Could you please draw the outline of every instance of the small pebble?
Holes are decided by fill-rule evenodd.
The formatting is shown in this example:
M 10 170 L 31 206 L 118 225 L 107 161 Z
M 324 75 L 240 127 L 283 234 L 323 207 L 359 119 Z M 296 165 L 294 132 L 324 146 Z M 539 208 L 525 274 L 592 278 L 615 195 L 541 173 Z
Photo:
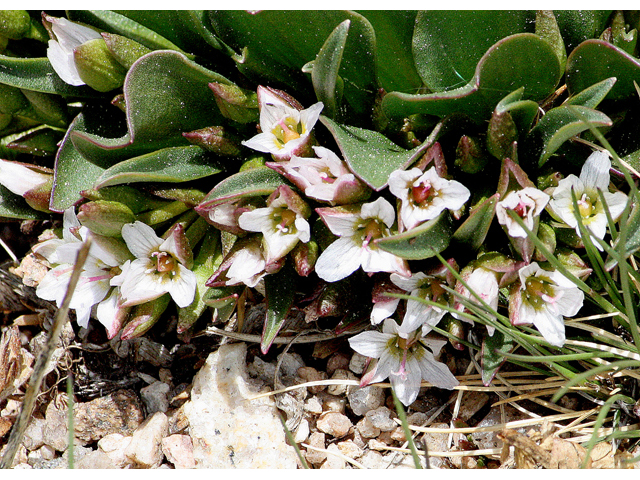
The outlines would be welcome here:
M 343 457 L 339 455 L 335 455 L 335 453 L 341 454 L 340 450 L 336 444 L 332 444 L 327 447 L 327 457 L 324 463 L 322 464 L 321 469 L 344 469 L 346 465 L 346 462 Z
M 129 445 L 132 438 L 131 436 L 125 436 L 115 433 L 107 435 L 98 441 L 98 448 L 107 454 L 118 468 L 122 468 L 128 462 L 124 452 Z
M 191 438 L 187 435 L 174 434 L 163 438 L 161 444 L 163 453 L 169 462 L 173 464 L 176 469 L 192 469 L 196 467 L 193 451 L 193 446 Z
M 350 458 L 355 459 L 362 455 L 362 449 L 351 440 L 347 440 L 338 443 L 337 445 L 341 453 L 346 456 Z
M 320 401 L 316 395 L 307 399 L 304 405 L 304 410 L 309 413 L 318 415 L 322 413 L 322 404 L 321 399 Z
M 334 395 L 342 395 L 349 391 L 350 391 L 357 387 L 346 384 L 340 384 L 336 385 L 331 385 L 327 387 L 327 393 Z M 331 378 L 335 380 L 350 380 L 357 381 L 357 377 L 352 373 L 347 370 L 341 369 L 336 369 Z
M 365 468 L 370 469 L 379 469 L 383 467 L 383 456 L 378 452 L 373 450 L 369 450 L 363 454 L 359 461 Z
M 315 368 L 311 367 L 302 367 L 298 369 L 297 374 L 304 382 L 310 382 L 326 380 L 329 376 L 324 372 L 318 372 Z M 310 394 L 316 394 L 325 389 L 327 385 L 317 385 L 306 387 Z
M 308 462 L 314 465 L 319 465 L 325 460 L 327 455 L 326 452 L 308 448 L 305 454 L 305 457 Z M 325 448 L 325 434 L 321 432 L 313 432 L 309 438 L 308 445 L 324 450 Z
M 158 381 L 141 389 L 140 392 L 141 397 L 146 407 L 147 415 L 151 415 L 157 412 L 161 412 L 166 413 L 169 407 L 169 398 L 170 386 L 162 382 Z
M 360 435 L 364 438 L 375 438 L 379 436 L 381 432 L 379 428 L 375 427 L 367 417 L 363 417 L 356 425 L 356 429 L 359 431 Z
M 162 463 L 163 455 L 161 448 L 161 442 L 168 432 L 168 420 L 165 414 L 161 412 L 156 412 L 144 422 L 134 433 L 132 437 L 131 442 L 125 450 L 125 455 L 131 461 L 141 468 L 157 468 Z
M 371 410 L 366 413 L 366 415 L 374 426 L 378 428 L 383 432 L 390 431 L 396 428 L 397 424 L 391 417 L 392 412 L 388 407 L 383 406 L 373 410 Z
M 347 355 L 340 353 L 336 353 L 329 358 L 327 362 L 326 371 L 328 375 L 333 375 L 334 372 L 339 369 L 348 369 L 350 361 L 350 359 Z
M 365 366 L 368 360 L 368 358 L 358 353 L 354 353 L 351 358 L 349 364 L 349 368 L 354 374 L 359 375 L 363 373 Z
M 360 416 L 364 415 L 369 411 L 384 405 L 385 398 L 385 394 L 382 388 L 373 386 L 369 386 L 362 388 L 354 388 L 347 396 L 350 406 L 354 414 Z
M 340 413 L 331 411 L 321 415 L 318 419 L 316 425 L 319 430 L 336 438 L 341 438 L 347 434 L 352 426 L 350 419 L 346 416 Z

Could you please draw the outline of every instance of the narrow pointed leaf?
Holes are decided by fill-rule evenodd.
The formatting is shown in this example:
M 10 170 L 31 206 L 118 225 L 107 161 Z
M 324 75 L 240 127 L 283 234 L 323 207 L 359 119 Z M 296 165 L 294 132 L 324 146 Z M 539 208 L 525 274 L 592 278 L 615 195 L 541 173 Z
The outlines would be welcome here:
M 338 76 L 347 39 L 350 23 L 348 19 L 339 24 L 327 39 L 320 50 L 313 64 L 312 75 L 312 83 L 318 100 L 324 103 L 325 107 L 325 114 L 331 118 L 335 118 L 339 107 L 342 94 L 342 80 Z
M 483 201 L 472 210 L 470 212 L 468 217 L 465 221 L 453 234 L 453 239 L 458 242 L 469 244 L 470 248 L 475 251 L 483 244 L 494 217 L 496 205 L 500 196 L 496 194 Z
M 289 263 L 278 272 L 272 275 L 268 275 L 264 278 L 267 303 L 267 310 L 260 347 L 263 354 L 267 353 L 273 341 L 282 327 L 287 315 L 293 304 L 295 291 L 295 279 L 296 275 Z
M 183 182 L 209 176 L 220 172 L 215 163 L 211 154 L 196 146 L 166 148 L 121 162 L 107 169 L 96 181 L 95 188 L 128 183 L 145 182 Z

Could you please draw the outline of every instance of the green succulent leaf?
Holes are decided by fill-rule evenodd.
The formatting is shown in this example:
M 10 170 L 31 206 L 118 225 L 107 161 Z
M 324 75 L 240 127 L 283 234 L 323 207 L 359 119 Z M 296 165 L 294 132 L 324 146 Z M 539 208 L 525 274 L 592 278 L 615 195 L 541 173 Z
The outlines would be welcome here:
M 598 11 L 594 10 L 554 10 L 555 17 L 568 53 L 585 40 L 595 38 L 599 36 L 605 27 L 612 10 L 602 10 Z
M 0 55 L 0 83 L 32 91 L 50 94 L 58 94 L 63 96 L 86 97 L 97 97 L 101 94 L 86 86 L 72 86 L 64 82 L 55 72 L 47 58 L 20 58 Z
M 210 289 L 205 285 L 207 281 L 220 265 L 223 259 L 220 243 L 219 232 L 209 229 L 206 234 L 199 249 L 192 268 L 197 280 L 195 297 L 193 302 L 189 306 L 178 309 L 178 323 L 177 332 L 181 333 L 189 329 L 200 317 L 204 312 L 207 307 L 206 298 Z
M 121 184 L 141 182 L 183 182 L 198 179 L 218 173 L 222 170 L 216 167 L 213 160 L 214 156 L 197 146 L 189 146 L 185 147 L 172 147 L 163 149 L 118 163 L 104 171 L 96 181 L 95 188 L 99 188 Z
M 592 85 L 584 90 L 577 93 L 568 98 L 565 104 L 570 105 L 579 105 L 590 108 L 596 108 L 611 90 L 617 80 L 614 76 Z
M 550 44 L 535 34 L 523 33 L 506 37 L 490 47 L 477 64 L 475 73 L 469 83 L 460 88 L 429 94 L 418 94 L 414 95 L 396 92 L 391 92 L 383 98 L 382 109 L 389 118 L 403 118 L 415 114 L 424 114 L 444 116 L 454 113 L 466 114 L 477 122 L 485 121 L 503 97 L 514 90 L 524 87 L 524 98 L 538 102 L 553 93 L 562 74 L 556 54 Z
M 179 47 L 159 34 L 153 29 L 146 27 L 134 20 L 114 11 L 71 10 L 69 13 L 69 19 L 73 21 L 85 23 L 97 28 L 102 31 L 118 34 L 133 40 L 153 50 L 171 50 L 182 51 Z
M 536 13 L 535 33 L 550 43 L 557 55 L 561 71 L 565 70 L 567 55 L 563 39 L 553 11 L 545 10 L 541 10 Z
M 605 41 L 595 39 L 591 39 L 582 43 L 572 52 L 567 61 L 567 71 L 566 75 L 567 85 L 570 93 L 580 92 L 597 83 L 612 77 L 617 79 L 607 96 L 608 99 L 623 99 L 636 96 L 637 93 L 633 83 L 640 78 L 640 60 L 630 55 L 623 50 Z
M 385 10 L 373 10 L 371 11 L 359 11 L 371 24 L 375 32 L 376 44 L 376 64 L 380 86 L 388 92 L 397 91 L 412 93 L 418 91 L 423 85 L 416 68 L 411 50 L 414 27 L 417 11 Z
M 402 169 L 414 162 L 424 149 L 423 145 L 409 151 L 400 147 L 378 132 L 350 126 L 342 125 L 322 115 L 319 119 L 330 131 L 337 143 L 345 160 L 355 175 L 372 188 L 376 190 L 382 190 L 387 184 L 389 176 L 394 170 Z
M 512 143 L 517 140 L 521 134 L 528 132 L 534 119 L 538 112 L 538 104 L 531 100 L 521 100 L 524 93 L 524 88 L 520 88 L 503 98 L 497 105 L 491 117 L 487 131 L 487 150 L 499 160 L 512 155 Z
M 128 132 L 120 138 L 110 138 L 93 133 L 73 132 L 73 143 L 83 155 L 96 162 L 104 162 L 106 157 L 113 163 L 130 157 L 162 148 L 190 144 L 181 134 L 213 125 L 222 125 L 225 121 L 216 104 L 215 97 L 207 85 L 211 82 L 231 84 L 226 78 L 195 63 L 179 52 L 165 50 L 152 52 L 142 57 L 133 64 L 128 73 L 123 87 L 125 99 Z
M 535 12 L 529 11 L 466 11 L 445 10 L 441 11 L 426 11 L 417 13 L 413 41 L 413 54 L 418 71 L 425 85 L 434 92 L 451 90 L 467 84 L 475 77 L 477 64 L 491 46 L 503 38 L 512 35 L 525 32 L 533 33 Z
M 264 279 L 265 285 L 265 294 L 267 301 L 267 310 L 260 347 L 263 354 L 267 353 L 273 341 L 282 327 L 287 315 L 293 304 L 295 293 L 296 275 L 289 261 L 279 272 L 271 275 L 267 275 Z
M 341 65 L 343 54 L 347 39 L 350 23 L 348 19 L 339 24 L 327 39 L 322 47 L 313 63 L 312 76 L 312 81 L 318 100 L 324 103 L 324 107 L 325 114 L 331 118 L 335 118 L 340 106 L 343 88 L 343 82 L 338 73 Z
M 267 196 L 274 192 L 281 185 L 286 183 L 278 173 L 269 167 L 262 166 L 236 173 L 219 182 L 205 197 L 199 207 L 213 206 L 230 200 L 253 196 Z
M 303 66 L 314 59 L 327 39 L 338 25 L 346 20 L 350 20 L 349 35 L 346 41 L 341 64 L 340 75 L 344 82 L 344 100 L 352 116 L 370 115 L 377 86 L 375 68 L 375 33 L 371 25 L 362 15 L 348 11 L 317 11 L 311 10 L 242 12 L 244 11 L 210 11 L 211 23 L 218 37 L 237 52 L 233 57 L 240 71 L 253 80 L 272 85 L 284 85 L 286 90 L 296 93 L 296 99 L 306 106 L 315 103 L 316 99 L 303 94 L 309 90 L 309 80 L 302 70 Z
M 52 211 L 61 213 L 67 208 L 81 200 L 80 192 L 92 188 L 95 182 L 104 170 L 104 168 L 86 159 L 76 148 L 71 140 L 73 132 L 87 131 L 87 121 L 84 113 L 81 113 L 72 121 L 56 155 L 54 181 L 50 207 Z
M 585 107 L 570 105 L 563 105 L 552 109 L 547 112 L 547 113 L 537 124 L 531 132 L 527 140 L 535 143 L 536 147 L 541 146 L 540 155 L 538 161 L 538 165 L 543 165 L 549 158 L 554 153 L 570 138 L 590 128 L 583 120 L 583 118 L 587 120 L 592 124 L 596 126 L 611 126 L 612 122 L 610 118 L 603 113 L 599 111 Z
M 405 259 L 412 260 L 417 260 L 431 258 L 445 249 L 449 245 L 453 231 L 453 227 L 450 216 L 449 211 L 445 211 L 436 218 L 405 232 L 376 240 L 376 245 L 381 249 Z
M 499 200 L 499 195 L 495 194 L 479 203 L 471 210 L 467 219 L 458 228 L 455 232 L 452 237 L 455 241 L 468 244 L 473 251 L 477 250 L 484 242 L 494 217 L 496 205 Z

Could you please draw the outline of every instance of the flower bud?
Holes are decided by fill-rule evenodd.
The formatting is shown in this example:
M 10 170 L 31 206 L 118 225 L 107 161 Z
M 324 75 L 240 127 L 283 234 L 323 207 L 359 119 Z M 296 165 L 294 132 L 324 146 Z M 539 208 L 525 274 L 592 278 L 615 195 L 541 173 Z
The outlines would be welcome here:
M 98 31 L 62 18 L 51 17 L 43 13 L 43 21 L 52 38 L 49 42 L 47 56 L 53 68 L 63 81 L 71 85 L 77 86 L 86 84 L 98 91 L 105 92 L 121 86 L 124 80 L 126 70 L 110 52 L 104 40 Z
M 127 340 L 139 337 L 143 335 L 155 325 L 168 306 L 171 297 L 167 294 L 165 294 L 154 300 L 134 307 L 132 311 L 130 320 L 122 331 L 121 340 Z
M 234 85 L 227 85 L 213 82 L 208 85 L 215 95 L 215 100 L 223 116 L 240 123 L 249 123 L 257 121 L 258 117 L 258 98 L 256 93 L 242 89 Z
M 103 92 L 108 92 L 123 85 L 126 73 L 126 69 L 118 62 L 108 49 L 104 39 L 98 38 L 87 42 L 75 48 L 73 56 L 80 78 L 88 85 L 98 91 Z
M 127 69 L 137 60 L 144 55 L 151 52 L 152 50 L 135 41 L 123 36 L 104 32 L 102 36 L 108 49 L 113 56 L 121 65 Z
M 53 182 L 53 176 L 51 170 L 45 168 L 17 162 L 13 162 L 5 160 L 0 160 L 0 184 L 15 194 L 23 197 L 31 207 L 39 211 L 49 212 L 49 203 Z
M 481 145 L 477 140 L 465 135 L 460 138 L 456 151 L 455 165 L 459 167 L 463 172 L 473 174 L 477 173 L 483 169 L 486 166 L 488 158 Z
M 23 10 L 0 10 L 0 36 L 6 37 L 10 39 L 17 40 L 26 36 L 29 32 L 31 28 L 31 19 L 27 11 Z
M 319 248 L 317 243 L 312 238 L 310 241 L 305 243 L 299 242 L 294 248 L 291 253 L 296 271 L 299 275 L 305 277 L 309 275 L 313 270 L 319 254 Z
M 77 215 L 79 221 L 90 230 L 96 234 L 111 237 L 120 237 L 123 225 L 135 222 L 135 216 L 129 207 L 119 202 L 113 201 L 98 200 L 83 204 L 79 207 L 79 211 Z
M 184 137 L 193 144 L 199 146 L 204 149 L 224 156 L 239 156 L 241 152 L 239 139 L 230 134 L 222 126 L 214 126 L 183 133 Z

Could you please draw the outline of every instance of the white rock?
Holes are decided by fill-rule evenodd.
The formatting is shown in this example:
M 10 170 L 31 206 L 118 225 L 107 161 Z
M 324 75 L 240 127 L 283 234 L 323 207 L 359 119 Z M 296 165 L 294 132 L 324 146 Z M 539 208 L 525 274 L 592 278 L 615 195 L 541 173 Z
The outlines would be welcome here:
M 209 356 L 206 363 L 194 378 L 191 399 L 184 406 L 184 412 L 189 421 L 196 468 L 297 468 L 297 456 L 294 449 L 286 443 L 286 438 L 272 397 L 250 398 L 260 393 L 264 385 L 248 376 L 246 369 L 246 343 L 236 343 L 222 346 Z
M 335 444 L 330 444 L 327 448 L 327 457 L 326 461 L 322 464 L 321 469 L 344 469 L 346 465 L 346 462 L 342 456 L 339 447 Z
M 168 433 L 168 420 L 166 415 L 161 412 L 156 412 L 151 417 L 147 418 L 133 435 L 130 443 L 124 452 L 126 457 L 137 466 L 143 468 L 156 468 L 162 463 L 163 455 L 161 448 L 161 441 Z
M 190 469 L 195 468 L 195 460 L 193 454 L 193 445 L 190 437 L 187 435 L 174 434 L 167 437 L 162 440 L 162 450 L 167 460 L 173 464 L 176 469 Z
M 392 420 L 391 415 L 392 411 L 388 408 L 383 406 L 376 409 L 368 411 L 366 415 L 374 426 L 379 429 L 383 432 L 387 432 L 392 430 L 397 427 L 397 423 Z
M 369 386 L 367 387 L 355 389 L 349 393 L 347 397 L 353 413 L 359 416 L 365 415 L 369 411 L 378 408 L 384 405 L 385 401 L 385 393 L 381 387 Z
M 295 443 L 301 443 L 306 441 L 310 433 L 310 428 L 308 420 L 302 419 L 296 430 L 294 435 L 294 439 Z
M 115 433 L 113 434 L 109 434 L 98 441 L 98 448 L 107 454 L 118 468 L 122 468 L 127 463 L 127 457 L 125 457 L 125 451 L 131 442 L 132 436 L 125 436 Z
M 354 373 L 358 375 L 362 374 L 364 370 L 368 358 L 358 353 L 354 353 L 350 360 L 349 365 L 349 369 Z
M 29 424 L 24 434 L 22 443 L 28 450 L 33 451 L 39 449 L 44 443 L 44 428 L 46 423 L 45 419 L 37 417 L 31 417 Z

